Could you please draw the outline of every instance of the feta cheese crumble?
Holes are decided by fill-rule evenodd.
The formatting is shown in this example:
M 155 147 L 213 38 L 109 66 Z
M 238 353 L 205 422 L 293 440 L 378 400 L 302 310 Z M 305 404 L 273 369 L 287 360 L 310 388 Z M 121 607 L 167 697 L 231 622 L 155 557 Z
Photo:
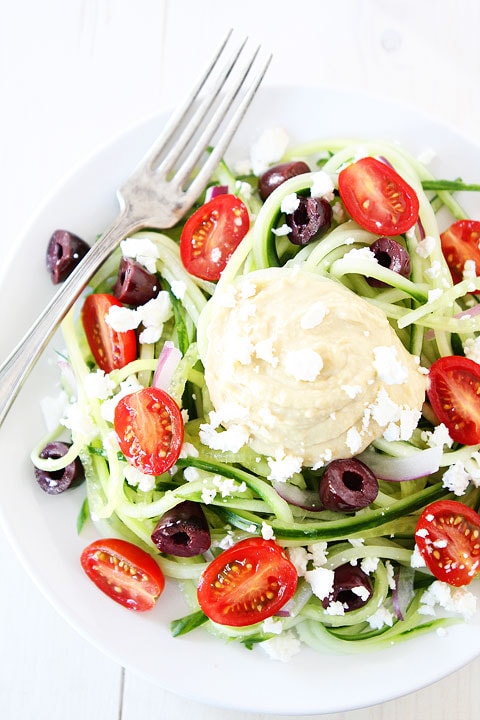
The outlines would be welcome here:
M 139 236 L 128 237 L 120 243 L 121 250 L 124 257 L 132 258 L 142 265 L 151 273 L 156 273 L 156 262 L 159 257 L 159 252 L 158 247 L 154 244 L 150 238 Z

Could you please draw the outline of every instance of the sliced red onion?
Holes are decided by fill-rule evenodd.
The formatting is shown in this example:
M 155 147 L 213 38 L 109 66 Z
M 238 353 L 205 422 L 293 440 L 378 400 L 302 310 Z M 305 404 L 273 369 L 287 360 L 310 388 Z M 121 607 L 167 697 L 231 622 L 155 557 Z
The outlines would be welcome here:
M 418 231 L 419 229 L 419 235 L 422 240 L 425 239 L 426 235 L 423 224 L 422 223 L 420 217 L 419 217 L 417 221 Z
M 379 160 L 391 168 L 394 169 L 394 167 L 390 161 L 384 156 L 378 156 L 378 160 Z
M 394 457 L 378 453 L 370 449 L 363 452 L 357 457 L 369 467 L 377 477 L 386 480 L 402 482 L 430 475 L 438 470 L 443 452 L 442 447 L 439 446 L 413 452 L 411 455 L 404 457 Z
M 165 341 L 165 342 L 159 357 L 157 367 L 155 371 L 152 385 L 163 390 L 168 391 L 174 373 L 182 356 L 180 350 L 170 341 Z
M 272 485 L 280 497 L 292 505 L 311 511 L 319 511 L 324 509 L 324 507 L 320 500 L 318 492 L 311 490 L 305 490 L 286 482 L 272 481 Z
M 395 587 L 392 593 L 392 598 L 395 615 L 400 620 L 404 620 L 406 612 L 411 601 L 414 596 L 414 578 L 415 572 L 413 568 L 409 568 L 405 566 L 401 566 L 395 575 Z
M 220 195 L 224 194 L 228 194 L 229 190 L 228 186 L 224 185 L 217 186 L 212 186 L 207 188 L 206 192 L 205 201 L 206 202 Z

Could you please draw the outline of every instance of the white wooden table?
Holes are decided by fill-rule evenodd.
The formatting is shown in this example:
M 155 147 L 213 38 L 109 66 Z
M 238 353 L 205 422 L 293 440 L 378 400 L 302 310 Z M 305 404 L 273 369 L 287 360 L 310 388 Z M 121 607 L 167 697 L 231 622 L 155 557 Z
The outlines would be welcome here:
M 2 216 L 0 251 L 4 254 L 38 204 L 70 168 L 111 137 L 157 111 L 171 107 L 190 85 L 195 58 L 206 59 L 225 30 L 232 26 L 251 35 L 273 51 L 274 59 L 267 82 L 301 83 L 361 89 L 413 104 L 480 141 L 480 112 L 478 30 L 480 23 L 480 4 L 475 0 L 303 0 L 302 4 L 276 0 L 245 0 L 235 3 L 205 0 L 16 0 L 10 3 L 0 3 L 1 102 L 0 185 Z M 19 565 L 4 536 L 0 535 L 0 716 L 5 720 L 136 720 L 143 718 L 178 720 L 247 720 L 268 717 L 210 708 L 179 698 L 126 671 L 87 643 L 54 612 Z M 480 657 L 475 662 L 433 686 L 380 706 L 322 717 L 338 720 L 476 719 L 480 705 Z

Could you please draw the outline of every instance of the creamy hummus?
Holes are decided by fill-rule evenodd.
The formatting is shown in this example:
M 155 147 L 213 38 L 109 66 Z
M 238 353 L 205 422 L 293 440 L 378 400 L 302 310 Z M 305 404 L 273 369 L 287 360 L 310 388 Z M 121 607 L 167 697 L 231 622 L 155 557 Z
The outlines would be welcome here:
M 210 428 L 204 428 L 204 442 L 210 443 L 214 430 L 217 441 L 235 436 L 241 443 L 247 442 L 256 451 L 281 461 L 294 459 L 293 468 L 302 466 L 319 467 L 333 459 L 355 456 L 380 435 L 392 440 L 409 438 L 419 420 L 426 389 L 426 379 L 417 359 L 407 352 L 382 312 L 337 282 L 296 267 L 263 269 L 239 277 L 231 284 L 220 285 L 208 304 L 199 326 L 199 347 L 209 393 L 215 411 L 210 420 Z

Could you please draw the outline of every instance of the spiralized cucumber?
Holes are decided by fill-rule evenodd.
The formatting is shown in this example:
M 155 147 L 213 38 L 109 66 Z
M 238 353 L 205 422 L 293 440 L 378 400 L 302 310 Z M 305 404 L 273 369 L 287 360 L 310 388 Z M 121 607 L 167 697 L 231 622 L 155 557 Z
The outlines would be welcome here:
M 173 319 L 165 324 L 159 341 L 143 348 L 137 360 L 109 374 L 110 390 L 108 398 L 91 397 L 86 391 L 86 378 L 96 371 L 76 310 L 69 313 L 62 326 L 68 361 L 76 383 L 64 387 L 71 407 L 89 421 L 89 433 L 72 426 L 70 451 L 63 458 L 46 460 L 39 455 L 46 443 L 66 430 L 63 424 L 47 434 L 32 451 L 32 462 L 45 471 L 58 471 L 79 455 L 85 469 L 88 504 L 91 517 L 104 534 L 106 528 L 133 540 L 154 554 L 166 575 L 181 581 L 190 614 L 174 626 L 177 635 L 201 625 L 223 638 L 239 640 L 249 646 L 272 639 L 276 635 L 261 624 L 240 628 L 219 627 L 206 619 L 197 606 L 195 587 L 206 564 L 231 542 L 267 533 L 288 551 L 303 548 L 310 554 L 315 543 L 325 543 L 325 568 L 334 569 L 344 563 L 360 564 L 370 557 L 379 561 L 371 576 L 374 592 L 363 608 L 339 615 L 328 613 L 305 579 L 301 579 L 287 615 L 275 619 L 282 632 L 294 632 L 306 644 L 320 651 L 357 652 L 393 643 L 459 619 L 425 616 L 421 611 L 423 593 L 433 578 L 422 566 L 411 571 L 415 576 L 411 600 L 402 620 L 395 611 L 389 573 L 392 568 L 411 568 L 416 520 L 423 507 L 435 500 L 454 496 L 442 483 L 442 475 L 456 463 L 476 462 L 480 447 L 443 446 L 438 470 L 431 475 L 402 483 L 382 481 L 377 499 L 367 509 L 346 513 L 302 510 L 280 497 L 269 478 L 269 459 L 246 446 L 237 452 L 213 450 L 200 442 L 200 430 L 212 409 L 200 359 L 204 354 L 211 315 L 208 301 L 218 286 L 192 277 L 183 266 L 174 234 L 144 231 L 137 237 L 150 240 L 158 250 L 157 272 L 172 301 Z M 467 216 L 453 195 L 458 185 L 438 180 L 417 160 L 395 144 L 333 138 L 290 148 L 283 160 L 305 159 L 313 169 L 321 169 L 335 180 L 340 170 L 361 154 L 384 158 L 415 189 L 420 203 L 419 224 L 399 239 L 408 250 L 412 261 L 410 280 L 384 267 L 363 251 L 377 238 L 339 211 L 328 234 L 304 247 L 296 247 L 274 232 L 284 221 L 281 202 L 290 194 L 308 195 L 316 176 L 316 171 L 286 180 L 262 204 L 257 193 L 255 179 L 239 177 L 223 162 L 212 182 L 225 185 L 243 197 L 254 220 L 250 231 L 232 256 L 217 285 L 224 290 L 243 274 L 274 266 L 297 266 L 346 286 L 385 314 L 404 346 L 428 367 L 438 357 L 452 353 L 452 343 L 476 338 L 480 330 L 480 314 L 464 314 L 476 301 L 471 291 L 480 290 L 479 277 L 453 285 L 440 245 L 439 211 L 448 212 L 453 219 Z M 137 388 L 151 382 L 163 345 L 168 339 L 183 354 L 167 390 L 187 411 L 184 451 L 173 469 L 156 479 L 153 488 L 144 490 L 127 481 L 128 462 L 119 451 L 104 403 L 112 403 L 125 385 Z M 197 558 L 183 559 L 159 554 L 150 536 L 159 517 L 186 499 L 201 503 L 208 517 L 213 541 L 211 551 Z M 387 458 L 410 457 L 428 447 L 428 434 L 434 430 L 427 411 L 410 441 L 376 441 L 370 449 Z M 118 250 L 95 276 L 90 291 L 110 292 L 121 255 Z M 303 490 L 316 487 L 321 471 L 301 470 L 286 482 Z M 392 622 L 379 628 L 369 622 L 379 607 L 387 610 Z M 461 502 L 478 508 L 480 490 L 471 483 Z M 430 253 L 417 252 L 426 235 L 431 241 Z M 384 287 L 371 287 L 364 278 L 371 277 L 386 283 Z M 229 493 L 220 492 L 219 478 L 229 481 Z M 342 212 L 337 196 L 332 203 Z

